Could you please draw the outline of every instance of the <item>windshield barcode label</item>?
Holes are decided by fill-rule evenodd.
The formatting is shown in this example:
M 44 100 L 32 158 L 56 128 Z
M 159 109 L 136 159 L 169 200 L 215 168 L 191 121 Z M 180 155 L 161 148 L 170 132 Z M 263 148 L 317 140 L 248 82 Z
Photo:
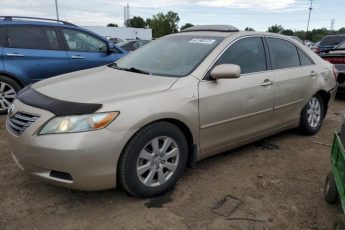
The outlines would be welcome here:
M 206 44 L 208 44 L 208 45 L 213 43 L 217 40 L 211 39 L 197 39 L 195 38 L 191 40 L 190 39 L 189 43 Z

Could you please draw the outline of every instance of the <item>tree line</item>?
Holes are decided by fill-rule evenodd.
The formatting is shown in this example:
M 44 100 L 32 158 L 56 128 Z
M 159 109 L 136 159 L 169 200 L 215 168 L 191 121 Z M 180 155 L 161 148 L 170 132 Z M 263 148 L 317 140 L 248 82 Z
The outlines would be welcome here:
M 136 16 L 126 21 L 125 24 L 127 27 L 140 28 L 148 28 L 152 29 L 152 34 L 153 38 L 156 38 L 170 34 L 175 33 L 179 31 L 193 26 L 193 24 L 189 23 L 184 24 L 181 28 L 177 27 L 180 20 L 178 13 L 170 11 L 166 13 L 161 12 L 157 14 L 152 16 L 152 18 L 143 19 L 142 17 Z M 326 28 L 314 29 L 308 32 L 301 30 L 294 31 L 290 29 L 286 29 L 280 25 L 273 25 L 267 28 L 267 32 L 278 33 L 290 36 L 296 36 L 303 40 L 306 39 L 315 42 L 319 40 L 326 35 L 333 34 L 345 34 L 345 27 L 343 27 L 338 30 L 331 31 Z M 110 23 L 106 26 L 111 27 L 117 27 L 118 25 L 114 23 Z M 256 31 L 250 27 L 246 27 L 244 31 Z

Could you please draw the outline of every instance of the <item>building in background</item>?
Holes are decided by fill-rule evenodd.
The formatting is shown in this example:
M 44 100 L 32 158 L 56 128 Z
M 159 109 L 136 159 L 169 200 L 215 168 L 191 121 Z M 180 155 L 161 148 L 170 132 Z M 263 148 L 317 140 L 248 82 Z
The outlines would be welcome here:
M 120 27 L 115 27 L 95 26 L 81 26 L 96 33 L 102 36 L 109 38 L 119 38 L 123 40 L 132 39 L 136 39 L 138 38 L 144 40 L 152 40 L 152 30 L 150 29 L 144 28 L 140 28 Z

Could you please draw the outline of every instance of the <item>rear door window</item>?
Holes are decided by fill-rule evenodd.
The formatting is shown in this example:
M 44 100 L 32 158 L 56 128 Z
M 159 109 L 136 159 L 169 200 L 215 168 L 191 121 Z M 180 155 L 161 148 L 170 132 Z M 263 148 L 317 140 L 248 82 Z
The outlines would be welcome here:
M 58 38 L 56 28 L 43 27 L 19 26 L 12 26 L 8 27 L 7 36 L 7 46 L 11 48 L 35 49 L 48 50 L 57 50 L 61 49 Z
M 4 40 L 6 31 L 6 27 L 4 26 L 0 26 L 0 47 L 3 47 L 4 45 Z
M 266 57 L 263 43 L 261 37 L 247 37 L 249 38 L 244 38 L 236 42 L 227 49 L 218 60 L 215 65 L 216 66 L 222 64 L 235 64 L 241 66 L 241 73 L 244 74 L 248 73 L 259 72 L 267 70 Z
M 294 44 L 288 41 L 282 39 L 269 37 L 267 39 L 270 52 L 271 61 L 273 70 L 274 69 L 280 69 L 296 67 L 300 66 L 300 62 L 298 53 L 297 48 Z

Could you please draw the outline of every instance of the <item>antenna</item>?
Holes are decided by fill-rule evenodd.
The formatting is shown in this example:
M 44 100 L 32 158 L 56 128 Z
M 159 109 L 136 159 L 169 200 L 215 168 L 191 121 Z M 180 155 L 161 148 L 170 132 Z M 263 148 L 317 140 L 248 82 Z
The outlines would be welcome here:
M 307 27 L 306 32 L 306 37 L 307 39 L 307 34 L 309 30 L 310 19 L 312 10 L 313 8 L 313 0 L 310 0 L 309 14 L 308 19 Z

